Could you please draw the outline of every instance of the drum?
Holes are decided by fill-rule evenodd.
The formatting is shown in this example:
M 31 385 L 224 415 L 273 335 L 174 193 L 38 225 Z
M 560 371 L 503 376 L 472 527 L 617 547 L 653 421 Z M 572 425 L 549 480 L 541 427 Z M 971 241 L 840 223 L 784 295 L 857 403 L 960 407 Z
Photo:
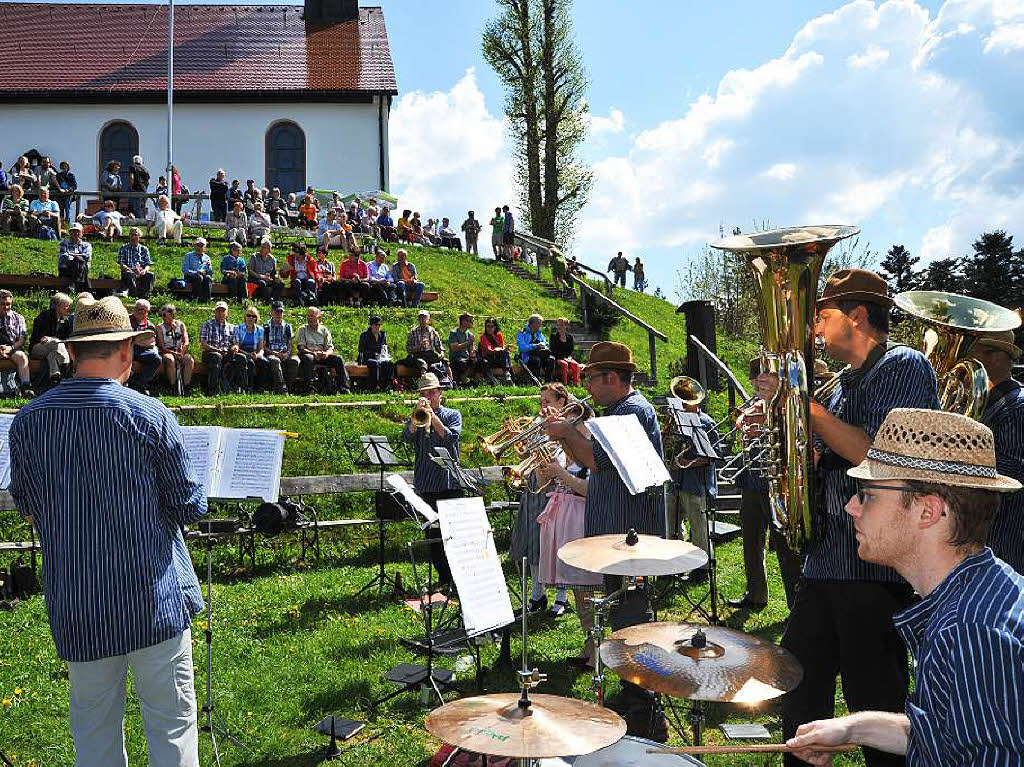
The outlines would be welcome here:
M 689 765 L 703 767 L 703 763 L 690 755 L 664 754 L 648 754 L 647 749 L 660 747 L 664 744 L 628 735 L 613 744 L 588 755 L 539 760 L 540 767 L 682 767 Z

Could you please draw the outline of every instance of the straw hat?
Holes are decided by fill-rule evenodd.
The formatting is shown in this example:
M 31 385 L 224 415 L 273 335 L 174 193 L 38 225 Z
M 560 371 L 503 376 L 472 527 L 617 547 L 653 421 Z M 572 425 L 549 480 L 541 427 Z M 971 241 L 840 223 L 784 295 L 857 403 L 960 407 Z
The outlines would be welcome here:
M 607 341 L 595 343 L 590 352 L 589 361 L 583 368 L 588 371 L 607 370 L 621 370 L 632 372 L 636 370 L 631 349 L 625 344 Z
M 993 434 L 989 428 L 966 416 L 942 411 L 898 408 L 890 411 L 876 435 L 864 461 L 846 472 L 849 476 L 864 480 L 909 480 L 997 491 L 1016 491 L 1022 487 L 1018 481 L 997 473 Z
M 75 308 L 73 330 L 67 341 L 72 342 L 101 341 L 113 342 L 143 336 L 153 336 L 153 330 L 136 330 L 132 328 L 129 313 L 118 297 L 111 296 L 98 300 L 80 296 Z
M 821 297 L 817 302 L 819 309 L 825 302 L 844 300 L 859 300 L 879 304 L 890 308 L 893 304 L 893 299 L 889 296 L 887 283 L 876 273 L 862 269 L 841 269 L 832 274 L 827 281 Z
M 991 331 L 979 335 L 976 344 L 1001 350 L 1008 354 L 1012 361 L 1021 358 L 1022 350 L 1015 343 L 1014 331 L 1010 330 L 1004 331 Z
M 425 373 L 419 380 L 417 386 L 417 391 L 421 392 L 441 388 L 439 380 L 436 374 L 432 373 Z

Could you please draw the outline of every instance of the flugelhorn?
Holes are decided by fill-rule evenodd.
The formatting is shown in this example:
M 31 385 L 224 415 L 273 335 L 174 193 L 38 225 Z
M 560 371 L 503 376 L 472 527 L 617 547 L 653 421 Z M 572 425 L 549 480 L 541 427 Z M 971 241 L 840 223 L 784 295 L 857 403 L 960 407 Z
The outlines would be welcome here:
M 428 408 L 422 407 L 417 407 L 413 412 L 411 419 L 411 422 L 414 428 L 427 428 L 431 421 L 431 412 Z
M 510 416 L 505 419 L 501 429 L 489 436 L 477 435 L 477 439 L 484 451 L 488 453 L 492 458 L 497 459 L 512 445 L 518 436 L 536 420 L 528 416 L 523 416 L 516 418 Z

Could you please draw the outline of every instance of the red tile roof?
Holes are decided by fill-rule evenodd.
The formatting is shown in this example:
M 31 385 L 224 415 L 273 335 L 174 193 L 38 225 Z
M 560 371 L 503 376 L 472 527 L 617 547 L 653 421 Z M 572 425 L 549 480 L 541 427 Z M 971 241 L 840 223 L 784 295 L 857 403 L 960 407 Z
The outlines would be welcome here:
M 293 98 L 316 96 L 324 100 L 375 93 L 398 93 L 382 10 L 378 7 L 360 8 L 358 20 L 332 24 L 303 22 L 303 6 L 257 5 L 175 5 L 175 97 L 185 100 L 243 91 L 248 95 L 277 94 Z M 166 91 L 167 4 L 126 4 L 0 3 L 0 60 L 4 77 L 0 78 L 0 97 L 81 95 L 93 100 L 162 98 Z M 39 44 L 45 38 L 53 44 Z

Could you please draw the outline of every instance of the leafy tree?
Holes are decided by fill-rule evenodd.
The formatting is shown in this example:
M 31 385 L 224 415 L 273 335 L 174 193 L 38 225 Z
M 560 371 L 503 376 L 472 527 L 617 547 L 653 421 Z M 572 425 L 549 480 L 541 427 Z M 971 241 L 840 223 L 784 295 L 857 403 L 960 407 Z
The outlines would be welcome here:
M 1005 306 L 1016 307 L 1024 303 L 1024 287 L 1021 283 L 1024 273 L 1022 253 L 1013 251 L 1013 238 L 1000 229 L 982 234 L 973 244 L 973 254 L 966 259 L 963 268 L 963 293 Z
M 963 293 L 963 276 L 960 270 L 960 259 L 950 257 L 933 261 L 922 273 L 919 287 L 923 290 L 959 293 Z
M 889 284 L 891 292 L 895 294 L 915 289 L 919 285 L 922 272 L 914 270 L 914 266 L 920 261 L 920 257 L 914 257 L 901 243 L 892 246 L 880 263 L 880 274 Z

